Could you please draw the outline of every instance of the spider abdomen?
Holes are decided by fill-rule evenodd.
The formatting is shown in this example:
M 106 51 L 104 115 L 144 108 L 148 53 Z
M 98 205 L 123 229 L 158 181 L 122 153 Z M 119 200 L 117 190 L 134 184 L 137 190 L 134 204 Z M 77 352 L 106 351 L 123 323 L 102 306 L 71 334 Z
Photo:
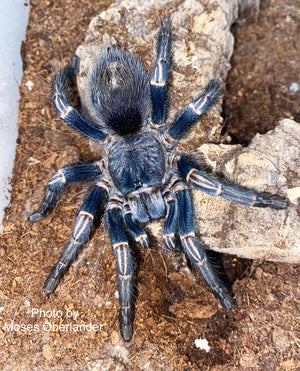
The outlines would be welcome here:
M 93 120 L 100 123 L 108 129 L 121 136 L 135 133 L 145 124 L 149 116 L 151 103 L 149 78 L 147 73 L 140 62 L 133 56 L 128 54 L 114 46 L 112 46 L 101 56 L 90 77 L 91 95 L 91 99 L 95 116 Z

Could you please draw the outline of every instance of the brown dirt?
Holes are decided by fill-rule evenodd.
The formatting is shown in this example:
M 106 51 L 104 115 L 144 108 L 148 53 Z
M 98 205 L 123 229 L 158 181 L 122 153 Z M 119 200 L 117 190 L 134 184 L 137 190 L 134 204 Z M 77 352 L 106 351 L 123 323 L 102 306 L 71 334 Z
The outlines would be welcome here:
M 51 266 L 57 259 L 72 229 L 77 212 L 86 191 L 77 186 L 70 187 L 55 210 L 46 220 L 33 225 L 27 222 L 28 214 L 38 206 L 43 194 L 45 183 L 55 170 L 71 163 L 93 159 L 85 140 L 73 133 L 57 116 L 51 105 L 49 88 L 54 68 L 67 62 L 84 38 L 89 21 L 111 2 L 80 0 L 80 7 L 72 0 L 32 0 L 26 41 L 23 46 L 24 76 L 21 91 L 18 145 L 12 182 L 12 198 L 1 242 L 0 303 L 0 364 L 3 370 L 116 370 L 198 370 L 299 370 L 300 356 L 300 281 L 299 266 L 261 262 L 249 263 L 229 256 L 225 260 L 232 280 L 236 280 L 233 287 L 238 303 L 231 314 L 221 309 L 198 275 L 194 278 L 187 269 L 178 269 L 178 259 L 161 251 L 156 247 L 145 253 L 136 251 L 135 257 L 138 264 L 135 330 L 133 340 L 126 345 L 120 338 L 118 324 L 117 284 L 114 260 L 105 228 L 100 226 L 63 280 L 55 294 L 47 300 L 43 297 L 42 287 Z M 228 93 L 224 103 L 228 131 L 237 142 L 246 143 L 257 131 L 264 132 L 272 128 L 281 117 L 299 115 L 299 92 L 293 94 L 288 88 L 293 81 L 300 83 L 299 72 L 300 47 L 298 41 L 300 14 L 296 12 L 297 0 L 279 1 L 265 0 L 259 13 L 241 17 L 235 28 L 236 52 L 233 58 L 233 67 L 228 80 Z M 47 331 L 42 328 L 48 318 L 39 315 L 32 317 L 32 307 L 44 311 L 62 311 L 63 318 L 49 319 L 57 324 L 102 324 L 102 330 L 97 332 Z M 194 340 L 201 337 L 207 339 L 211 348 L 208 353 L 195 347 Z M 5 331 L 3 323 L 28 326 L 24 331 Z M 79 311 L 77 320 L 66 318 L 67 310 Z M 29 79 L 35 84 L 31 93 L 25 85 Z M 29 326 L 39 326 L 36 332 Z
M 279 119 L 290 118 L 300 121 L 300 110 L 299 106 L 300 94 L 300 89 L 294 93 L 289 89 L 294 81 L 299 84 L 299 63 L 300 45 L 296 35 L 299 35 L 299 9 L 295 0 L 283 1 L 269 0 L 262 1 L 260 11 L 254 14 L 248 14 L 238 19 L 233 29 L 236 45 L 234 54 L 231 61 L 232 67 L 227 83 L 227 93 L 224 103 L 224 111 L 227 122 L 227 132 L 233 137 L 233 142 L 245 144 L 258 132 L 264 133 L 274 128 L 277 124 Z

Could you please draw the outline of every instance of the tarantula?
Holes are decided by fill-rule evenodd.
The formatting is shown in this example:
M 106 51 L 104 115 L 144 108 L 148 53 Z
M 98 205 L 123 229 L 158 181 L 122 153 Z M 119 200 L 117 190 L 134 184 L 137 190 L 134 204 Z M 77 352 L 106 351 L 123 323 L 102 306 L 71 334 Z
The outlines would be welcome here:
M 179 115 L 171 125 L 166 125 L 166 84 L 170 61 L 171 37 L 170 20 L 164 19 L 159 33 L 156 62 L 150 80 L 140 61 L 114 46 L 106 47 L 87 76 L 84 90 L 80 93 L 88 103 L 87 111 L 82 115 L 68 102 L 68 81 L 78 73 L 80 60 L 74 56 L 70 65 L 56 74 L 53 80 L 53 104 L 60 117 L 74 128 L 104 147 L 106 154 L 100 161 L 90 164 L 82 164 L 66 167 L 57 171 L 48 183 L 40 209 L 29 217 L 30 222 L 36 222 L 46 217 L 53 209 L 66 186 L 73 182 L 94 180 L 94 185 L 86 198 L 77 218 L 73 232 L 58 262 L 54 265 L 44 286 L 44 292 L 46 296 L 54 292 L 60 280 L 88 238 L 95 216 L 101 205 L 105 204 L 105 218 L 116 260 L 119 285 L 120 317 L 121 333 L 125 341 L 129 341 L 133 333 L 133 283 L 134 267 L 127 236 L 128 232 L 141 247 L 149 248 L 150 240 L 143 226 L 150 221 L 166 217 L 163 227 L 163 238 L 166 248 L 176 252 L 179 248 L 199 270 L 208 286 L 228 311 L 233 307 L 233 300 L 229 292 L 215 274 L 203 250 L 196 239 L 193 218 L 193 206 L 189 187 L 193 186 L 213 196 L 219 196 L 244 205 L 282 209 L 287 207 L 287 200 L 279 195 L 257 192 L 252 190 L 234 186 L 205 173 L 206 165 L 193 156 L 173 151 L 173 148 L 195 121 L 214 104 L 220 95 L 220 84 L 216 81 L 211 81 L 201 94 Z

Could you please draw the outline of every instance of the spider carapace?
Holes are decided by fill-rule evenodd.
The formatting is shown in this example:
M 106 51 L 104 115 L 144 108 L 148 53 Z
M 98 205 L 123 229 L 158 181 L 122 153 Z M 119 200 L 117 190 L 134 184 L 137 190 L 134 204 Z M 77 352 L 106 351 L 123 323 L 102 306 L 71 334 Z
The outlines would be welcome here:
M 133 332 L 133 290 L 134 266 L 128 240 L 128 233 L 143 249 L 151 245 L 144 227 L 149 221 L 165 217 L 162 234 L 165 245 L 169 250 L 183 252 L 187 257 L 199 270 L 207 284 L 226 309 L 231 310 L 234 301 L 227 289 L 215 274 L 203 250 L 195 236 L 195 229 L 193 219 L 193 208 L 190 187 L 195 187 L 213 196 L 220 196 L 244 205 L 282 209 L 287 208 L 287 199 L 278 195 L 258 192 L 229 184 L 206 172 L 207 166 L 195 157 L 181 152 L 175 152 L 173 148 L 194 122 L 214 104 L 220 95 L 219 81 L 212 80 L 197 98 L 170 124 L 166 124 L 166 101 L 167 89 L 166 84 L 170 61 L 171 38 L 170 21 L 164 18 L 159 32 L 156 62 L 150 79 L 141 63 L 137 59 L 114 46 L 107 47 L 99 55 L 97 62 L 85 77 L 84 88 L 79 92 L 85 103 L 82 114 L 72 107 L 68 98 L 68 83 L 71 78 L 80 72 L 80 59 L 74 56 L 70 65 L 56 74 L 53 80 L 53 103 L 60 117 L 73 127 L 105 148 L 107 154 L 98 162 L 71 166 L 58 170 L 49 181 L 40 209 L 32 214 L 28 220 L 35 222 L 44 218 L 52 211 L 62 192 L 69 183 L 81 181 L 94 181 L 94 185 L 88 194 L 78 216 L 71 236 L 58 262 L 54 265 L 44 286 L 45 295 L 50 295 L 57 287 L 61 278 L 75 258 L 79 250 L 87 240 L 96 214 L 100 207 L 104 205 L 106 222 L 116 260 L 119 283 L 120 321 L 121 334 L 126 342 L 131 339 Z

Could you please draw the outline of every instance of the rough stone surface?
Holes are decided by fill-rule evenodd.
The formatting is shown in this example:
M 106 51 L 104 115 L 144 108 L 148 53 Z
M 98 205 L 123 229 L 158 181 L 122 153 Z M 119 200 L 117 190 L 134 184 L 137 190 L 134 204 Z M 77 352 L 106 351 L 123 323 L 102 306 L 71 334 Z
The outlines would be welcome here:
M 300 124 L 286 118 L 273 130 L 264 135 L 257 134 L 248 146 L 204 144 L 198 148 L 199 153 L 205 157 L 207 162 L 213 169 L 222 171 L 227 177 L 240 185 L 262 191 L 266 191 L 280 194 L 289 198 L 290 206 L 285 210 L 276 210 L 268 208 L 257 208 L 244 206 L 219 198 L 208 196 L 198 191 L 193 191 L 196 217 L 201 240 L 208 246 L 216 251 L 225 252 L 249 259 L 264 258 L 268 260 L 295 263 L 300 263 L 300 222 L 296 207 L 300 193 Z

